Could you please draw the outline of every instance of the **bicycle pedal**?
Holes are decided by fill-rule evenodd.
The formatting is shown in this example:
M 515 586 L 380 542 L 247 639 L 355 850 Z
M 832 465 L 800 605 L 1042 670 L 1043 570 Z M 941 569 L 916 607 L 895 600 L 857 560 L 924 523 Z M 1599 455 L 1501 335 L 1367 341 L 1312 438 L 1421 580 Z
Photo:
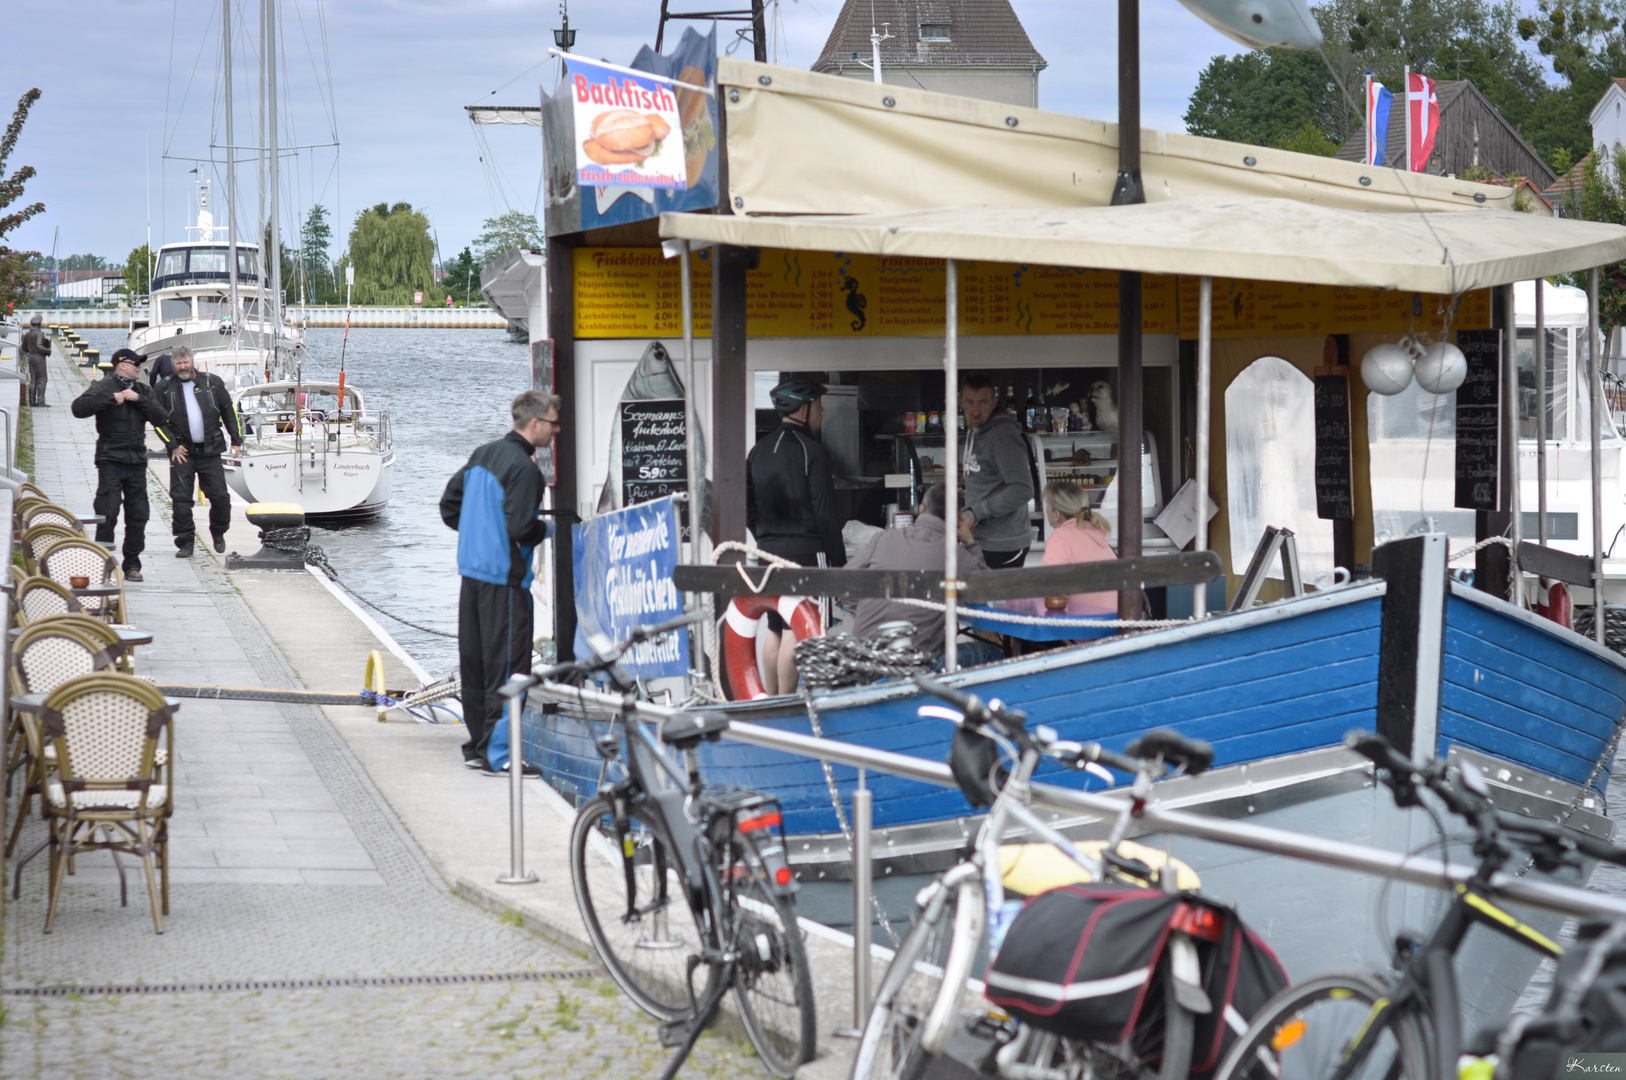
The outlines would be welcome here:
M 673 1020 L 660 1024 L 658 1030 L 658 1037 L 662 1047 L 668 1049 L 676 1048 L 685 1042 L 691 1026 L 691 1020 Z

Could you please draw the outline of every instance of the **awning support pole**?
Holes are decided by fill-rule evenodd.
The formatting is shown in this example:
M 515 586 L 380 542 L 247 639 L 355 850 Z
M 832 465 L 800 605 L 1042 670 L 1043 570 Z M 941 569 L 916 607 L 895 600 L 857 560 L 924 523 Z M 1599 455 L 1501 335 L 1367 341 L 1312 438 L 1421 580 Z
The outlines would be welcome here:
M 957 671 L 957 596 L 959 491 L 960 485 L 957 411 L 958 375 L 958 261 L 950 258 L 946 262 L 945 303 L 945 401 L 944 420 L 945 442 L 945 595 L 944 630 L 945 638 L 944 671 L 950 673 Z
M 1537 400 L 1537 445 L 1536 450 L 1538 521 L 1538 542 L 1542 547 L 1548 544 L 1548 517 L 1546 451 L 1549 424 L 1548 415 L 1547 381 L 1549 374 L 1549 364 L 1544 315 L 1544 279 L 1538 278 L 1533 282 L 1535 291 L 1535 320 L 1534 365 L 1536 372 Z
M 688 496 L 682 503 L 682 513 L 689 527 L 689 561 L 698 564 L 701 560 L 701 521 L 704 508 L 701 501 L 705 479 L 699 475 L 696 447 L 698 419 L 696 404 L 691 267 L 691 246 L 689 240 L 681 240 L 679 252 L 680 289 L 684 355 L 685 449 L 686 489 Z M 691 593 L 685 599 L 684 610 L 693 611 L 702 600 L 698 595 Z M 715 670 L 716 657 L 707 655 L 702 665 L 691 662 L 691 667 Z M 690 641 L 702 641 L 706 636 L 695 632 Z M 685 678 L 685 692 L 690 691 L 689 680 Z
M 1143 531 L 1142 448 L 1143 433 L 1142 276 L 1138 272 L 1119 272 L 1118 339 L 1119 390 L 1118 515 L 1113 539 L 1120 559 L 1141 556 Z M 1119 168 L 1111 205 L 1129 205 L 1145 203 L 1141 172 L 1141 128 L 1139 18 L 1139 0 L 1118 0 L 1118 116 Z M 1141 618 L 1141 591 L 1127 590 L 1119 593 L 1119 618 Z
M 1604 553 L 1601 481 L 1601 423 L 1604 404 L 1601 389 L 1599 331 L 1599 270 L 1595 267 L 1589 272 L 1588 287 L 1589 314 L 1588 324 L 1589 394 L 1591 403 L 1589 429 L 1592 531 L 1594 549 L 1593 570 L 1594 638 L 1599 645 L 1605 645 L 1606 618 L 1603 569 Z
M 1513 603 L 1522 609 L 1527 606 L 1523 577 L 1519 563 L 1519 547 L 1522 540 L 1522 507 L 1520 495 L 1519 442 L 1519 400 L 1517 346 L 1514 288 L 1510 283 L 1505 289 L 1505 307 L 1508 314 L 1504 331 L 1504 384 L 1509 406 L 1505 413 L 1507 418 L 1504 436 L 1509 449 L 1506 455 L 1508 492 L 1506 502 L 1509 513 L 1509 533 L 1511 544 L 1509 555 L 1509 579 Z
M 1206 508 L 1209 500 L 1211 378 L 1212 348 L 1212 277 L 1204 276 L 1199 281 L 1197 374 L 1196 399 L 1196 473 L 1195 478 L 1196 532 L 1194 550 L 1200 552 L 1208 549 L 1208 517 Z M 1193 586 L 1192 612 L 1194 618 L 1205 618 L 1207 614 L 1207 585 Z

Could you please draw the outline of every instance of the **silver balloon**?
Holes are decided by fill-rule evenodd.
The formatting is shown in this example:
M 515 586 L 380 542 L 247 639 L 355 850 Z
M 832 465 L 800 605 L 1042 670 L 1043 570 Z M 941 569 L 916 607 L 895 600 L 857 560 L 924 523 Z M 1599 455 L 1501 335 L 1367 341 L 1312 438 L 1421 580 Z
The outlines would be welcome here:
M 1322 35 L 1318 24 L 1303 0 L 1181 0 L 1186 7 L 1223 34 L 1251 49 L 1282 47 L 1313 52 L 1322 45 Z
M 1413 377 L 1413 363 L 1410 354 L 1399 344 L 1385 343 L 1376 346 L 1367 352 L 1361 363 L 1361 378 L 1371 391 L 1388 397 L 1406 390 Z
M 1465 381 L 1467 370 L 1466 358 L 1460 349 L 1448 342 L 1437 342 L 1427 346 L 1415 366 L 1415 377 L 1419 386 L 1424 390 L 1434 394 L 1441 395 L 1452 393 Z

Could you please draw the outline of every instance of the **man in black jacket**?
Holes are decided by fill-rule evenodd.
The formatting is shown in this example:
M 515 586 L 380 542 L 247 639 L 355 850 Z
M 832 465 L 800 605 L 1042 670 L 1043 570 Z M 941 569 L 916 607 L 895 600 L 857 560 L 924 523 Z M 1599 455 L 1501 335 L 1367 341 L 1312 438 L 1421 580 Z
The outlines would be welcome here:
M 551 527 L 538 513 L 546 484 L 534 460 L 535 448 L 549 444 L 559 430 L 560 398 L 531 389 L 514 398 L 511 407 L 514 428 L 502 438 L 478 447 L 447 485 L 439 505 L 444 523 L 458 531 L 458 569 L 462 578 L 459 617 L 459 650 L 464 720 L 470 737 L 462 746 L 465 766 L 500 776 L 486 758 L 492 728 L 502 715 L 504 700 L 498 693 L 512 674 L 529 672 L 533 647 L 532 562 L 535 547 L 547 537 Z M 511 733 L 510 745 L 518 745 L 519 739 Z
M 195 543 L 193 483 L 200 487 L 209 504 L 209 522 L 214 551 L 223 553 L 232 515 L 222 459 L 229 443 L 234 458 L 240 453 L 243 440 L 238 416 L 223 380 L 211 373 L 196 371 L 191 350 L 183 344 L 170 355 L 174 375 L 158 383 L 154 395 L 169 417 L 174 442 L 170 450 L 170 493 L 173 505 L 173 531 L 178 559 L 193 556 Z
M 87 388 L 70 406 L 75 418 L 95 417 L 98 434 L 94 457 L 98 470 L 98 486 L 93 509 L 103 518 L 96 531 L 97 542 L 112 550 L 121 502 L 125 513 L 125 535 L 123 549 L 123 569 L 126 580 L 142 581 L 140 557 L 145 545 L 144 531 L 149 517 L 146 458 L 145 425 L 150 422 L 167 445 L 171 441 L 164 428 L 169 418 L 149 387 L 138 382 L 143 356 L 129 349 L 119 349 L 112 358 L 113 371 Z

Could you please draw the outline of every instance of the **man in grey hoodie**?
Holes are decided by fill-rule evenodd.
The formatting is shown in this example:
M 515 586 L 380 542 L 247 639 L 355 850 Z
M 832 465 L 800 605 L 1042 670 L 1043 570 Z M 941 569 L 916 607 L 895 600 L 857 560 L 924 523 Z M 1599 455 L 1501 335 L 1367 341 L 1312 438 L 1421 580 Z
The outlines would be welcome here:
M 996 414 L 997 395 L 993 378 L 986 373 L 972 372 L 963 377 L 959 399 L 969 429 L 963 451 L 964 501 L 961 520 L 970 527 L 989 568 L 1021 567 L 1034 538 L 1027 505 L 1035 497 L 1028 444 L 1017 417 L 1006 413 Z

